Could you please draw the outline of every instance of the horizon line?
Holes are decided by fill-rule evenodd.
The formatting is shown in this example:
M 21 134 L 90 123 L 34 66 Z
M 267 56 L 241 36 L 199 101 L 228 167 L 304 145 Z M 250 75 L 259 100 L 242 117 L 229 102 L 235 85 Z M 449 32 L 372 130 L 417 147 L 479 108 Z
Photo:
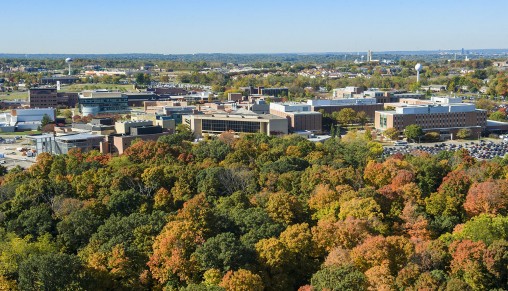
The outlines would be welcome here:
M 308 52 L 206 52 L 184 53 L 168 53 L 146 52 L 133 52 L 111 53 L 104 52 L 104 53 L 30 53 L 0 52 L 0 55 L 130 55 L 194 55 L 211 55 L 215 54 L 234 55 L 266 55 L 289 54 L 305 54 L 309 55 L 318 54 L 350 54 L 365 53 L 369 50 L 363 51 L 326 51 L 318 52 L 320 51 Z M 372 52 L 381 53 L 389 53 L 412 52 L 451 52 L 455 51 L 460 52 L 462 48 L 458 49 L 434 49 L 412 50 L 371 50 Z M 476 48 L 474 49 L 463 49 L 470 52 L 473 51 L 504 50 L 508 51 L 508 48 Z

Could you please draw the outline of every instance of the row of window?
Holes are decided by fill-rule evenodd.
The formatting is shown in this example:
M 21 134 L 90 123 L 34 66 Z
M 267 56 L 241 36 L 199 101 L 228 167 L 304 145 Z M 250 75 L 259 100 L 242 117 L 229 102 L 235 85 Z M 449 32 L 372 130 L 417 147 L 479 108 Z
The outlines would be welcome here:
M 260 132 L 260 122 L 244 121 L 218 120 L 208 120 L 204 119 L 206 120 L 202 120 L 202 130 L 205 131 L 218 131 L 216 132 L 230 131 L 251 133 Z

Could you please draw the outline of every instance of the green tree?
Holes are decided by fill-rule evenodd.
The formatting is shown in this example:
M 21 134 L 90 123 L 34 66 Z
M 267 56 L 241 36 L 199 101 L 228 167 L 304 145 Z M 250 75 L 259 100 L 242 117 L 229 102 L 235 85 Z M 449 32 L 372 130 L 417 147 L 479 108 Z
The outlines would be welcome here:
M 344 108 L 338 112 L 334 112 L 333 115 L 336 120 L 341 124 L 343 125 L 350 124 L 356 121 L 357 117 L 357 112 L 350 108 Z
M 414 141 L 416 140 L 423 135 L 423 131 L 421 126 L 412 124 L 407 126 L 404 131 L 404 134 L 408 140 L 412 140 Z
M 362 125 L 365 125 L 369 120 L 368 116 L 365 111 L 361 111 L 356 114 L 356 122 L 357 122 Z
M 481 214 L 481 215 L 474 217 L 463 225 L 463 228 L 459 231 L 453 234 L 454 237 L 458 239 L 468 239 L 474 241 L 481 241 L 488 245 L 492 244 L 495 240 L 502 240 L 506 241 L 508 238 L 508 217 L 500 215 L 494 216 L 485 214 Z
M 98 227 L 102 224 L 103 220 L 91 210 L 87 208 L 78 210 L 71 213 L 60 222 L 57 225 L 58 234 L 57 238 L 57 242 L 61 245 L 68 251 L 75 252 L 86 245 L 91 237 L 96 231 Z
M 22 211 L 20 215 L 15 219 L 9 221 L 8 226 L 8 230 L 13 231 L 23 237 L 27 235 L 31 235 L 35 237 L 41 236 L 46 233 L 51 233 L 54 227 L 54 222 L 51 214 L 51 210 L 49 206 L 45 204 L 40 205 L 31 207 L 27 210 Z
M 136 84 L 143 85 L 145 85 L 150 84 L 151 80 L 150 81 L 150 76 L 148 74 L 138 73 L 135 78 Z
M 233 150 L 228 144 L 219 140 L 213 140 L 208 142 L 204 141 L 200 142 L 199 144 L 193 147 L 192 152 L 194 156 L 197 160 L 201 161 L 207 158 L 211 158 L 218 162 L 224 160 L 227 155 Z
M 356 291 L 367 290 L 368 285 L 366 276 L 361 272 L 357 270 L 352 266 L 347 265 L 340 267 L 326 267 L 315 273 L 312 277 L 311 281 L 311 285 L 318 290 L 348 291 Z
M 80 273 L 82 269 L 81 264 L 76 256 L 59 253 L 50 254 L 35 255 L 28 258 L 21 263 L 19 269 L 19 286 L 21 290 L 76 290 L 80 289 Z
M 384 131 L 383 134 L 385 136 L 392 140 L 398 140 L 400 132 L 395 128 L 391 127 L 393 128 L 389 128 Z
M 500 111 L 495 111 L 489 115 L 489 119 L 497 121 L 506 121 L 507 114 Z
M 218 269 L 224 271 L 235 270 L 245 266 L 254 259 L 254 253 L 241 244 L 234 234 L 230 233 L 222 233 L 209 239 L 201 246 L 196 250 L 195 255 L 198 261 L 204 270 L 211 269 Z
M 456 137 L 460 139 L 466 139 L 471 137 L 472 133 L 471 129 L 467 128 L 462 128 L 464 129 L 461 129 L 457 132 Z
M 49 115 L 45 114 L 44 114 L 41 121 L 41 127 L 43 127 L 49 124 L 53 121 L 50 117 Z
M 67 109 L 66 109 L 62 111 L 62 116 L 66 118 L 67 119 L 68 119 L 72 118 L 72 114 L 73 115 L 71 110 Z

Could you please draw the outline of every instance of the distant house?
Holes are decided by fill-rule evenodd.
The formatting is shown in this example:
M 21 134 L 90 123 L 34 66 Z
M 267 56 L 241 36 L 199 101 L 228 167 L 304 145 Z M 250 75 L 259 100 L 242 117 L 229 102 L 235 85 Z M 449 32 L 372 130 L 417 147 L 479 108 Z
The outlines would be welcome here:
M 493 62 L 493 66 L 499 68 L 508 68 L 508 61 L 495 61 L 497 62 Z
M 436 92 L 446 91 L 447 90 L 447 86 L 445 85 L 429 85 L 427 86 L 422 86 L 421 89 L 425 91 Z
M 72 84 L 76 82 L 80 78 L 69 76 L 54 76 L 52 77 L 44 77 L 41 79 L 41 83 L 44 84 L 48 85 L 49 84 L 57 84 L 57 80 L 58 81 L 62 84 Z

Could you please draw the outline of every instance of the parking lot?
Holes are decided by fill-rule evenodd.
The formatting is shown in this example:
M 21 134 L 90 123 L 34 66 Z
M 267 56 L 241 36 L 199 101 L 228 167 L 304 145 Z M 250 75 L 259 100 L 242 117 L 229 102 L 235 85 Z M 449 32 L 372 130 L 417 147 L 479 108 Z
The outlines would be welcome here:
M 22 152 L 18 151 L 19 148 L 23 148 L 32 149 L 33 147 L 30 140 L 25 137 L 20 136 L 17 138 L 14 136 L 0 136 L 0 153 L 4 154 L 4 158 L 0 158 L 0 164 L 10 169 L 16 166 L 19 166 L 23 168 L 27 168 L 31 166 L 35 161 L 35 157 L 31 157 L 23 156 Z
M 412 144 L 400 146 L 388 146 L 384 148 L 384 155 L 389 156 L 396 153 L 408 154 L 416 150 L 427 152 L 431 154 L 436 154 L 442 151 L 455 151 L 461 149 L 465 149 L 469 151 L 472 156 L 478 159 L 491 159 L 497 157 L 504 157 L 508 152 L 508 143 L 504 142 L 501 140 L 482 140 L 478 141 L 451 141 L 435 143 L 421 144 Z

